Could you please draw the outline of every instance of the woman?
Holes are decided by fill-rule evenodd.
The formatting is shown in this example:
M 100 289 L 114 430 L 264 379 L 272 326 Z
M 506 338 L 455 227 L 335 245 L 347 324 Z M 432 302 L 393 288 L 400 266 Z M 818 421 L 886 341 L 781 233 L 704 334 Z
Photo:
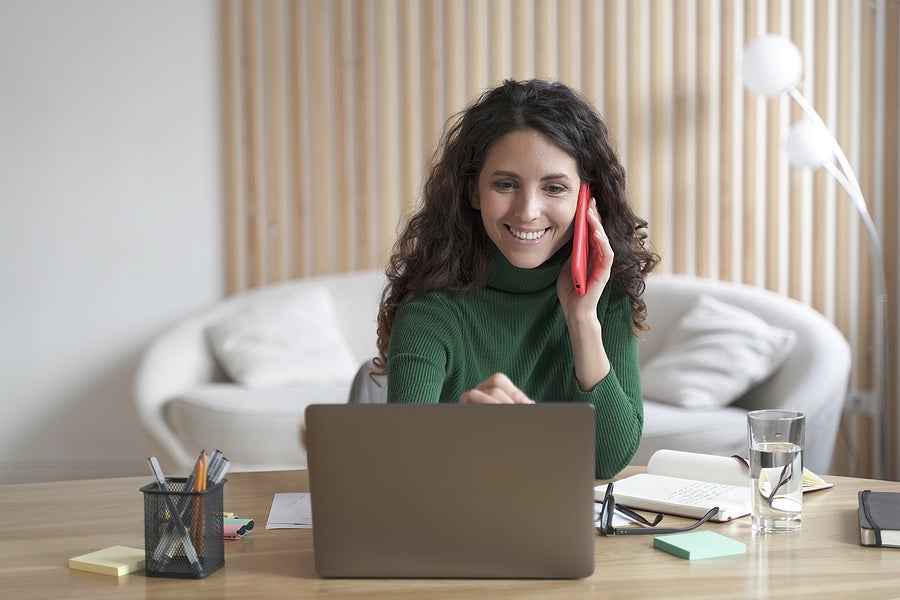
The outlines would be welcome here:
M 387 273 L 389 281 L 379 310 L 377 370 L 388 375 L 388 402 L 455 402 L 492 403 L 588 402 L 596 409 L 597 478 L 610 478 L 630 462 L 639 444 L 643 417 L 636 333 L 645 329 L 644 278 L 659 258 L 645 247 L 646 222 L 634 215 L 625 196 L 625 173 L 609 141 L 606 126 L 588 102 L 564 84 L 536 80 L 520 82 L 508 81 L 485 93 L 459 116 L 446 132 L 425 186 L 423 203 L 400 234 Z M 584 296 L 574 293 L 570 266 L 571 242 L 578 191 L 582 182 L 589 183 L 593 195 L 587 217 L 590 241 L 588 286 Z

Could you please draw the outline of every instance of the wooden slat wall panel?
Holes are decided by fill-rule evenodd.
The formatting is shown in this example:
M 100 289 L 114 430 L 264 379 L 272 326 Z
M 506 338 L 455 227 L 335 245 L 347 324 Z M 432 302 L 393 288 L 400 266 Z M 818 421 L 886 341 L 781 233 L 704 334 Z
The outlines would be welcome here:
M 604 114 L 627 169 L 633 205 L 651 224 L 651 238 L 664 260 L 658 269 L 760 285 L 808 303 L 834 321 L 850 340 L 854 356 L 853 389 L 872 387 L 873 277 L 867 239 L 842 189 L 825 172 L 802 172 L 789 165 L 780 143 L 801 113 L 788 99 L 765 100 L 744 92 L 739 70 L 744 44 L 764 31 L 791 36 L 804 55 L 805 74 L 801 89 L 828 122 L 855 168 L 884 242 L 890 298 L 890 371 L 900 370 L 897 352 L 898 306 L 898 135 L 900 3 L 888 0 L 434 0 L 221 0 L 223 116 L 227 281 L 231 292 L 283 279 L 383 266 L 398 228 L 416 202 L 423 176 L 447 118 L 486 88 L 506 78 L 546 77 L 562 80 L 582 90 Z M 836 469 L 846 472 L 857 467 L 847 456 L 856 451 L 861 459 L 858 475 L 871 474 L 875 449 L 868 446 L 872 423 L 866 419 L 846 419 Z M 893 393 L 891 420 L 900 431 L 900 413 Z

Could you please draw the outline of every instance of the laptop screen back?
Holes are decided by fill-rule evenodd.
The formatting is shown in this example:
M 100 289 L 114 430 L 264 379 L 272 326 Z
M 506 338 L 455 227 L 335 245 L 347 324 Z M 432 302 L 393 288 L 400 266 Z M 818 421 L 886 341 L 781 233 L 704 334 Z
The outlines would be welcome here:
M 316 570 L 323 577 L 395 577 L 574 578 L 590 576 L 594 568 L 594 414 L 591 405 L 561 403 L 529 405 L 355 405 L 311 405 L 306 412 L 307 444 Z

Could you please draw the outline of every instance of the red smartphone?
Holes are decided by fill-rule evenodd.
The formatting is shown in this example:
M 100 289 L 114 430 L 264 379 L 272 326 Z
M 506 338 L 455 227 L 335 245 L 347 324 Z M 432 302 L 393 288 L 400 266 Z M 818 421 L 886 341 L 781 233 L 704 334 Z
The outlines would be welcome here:
M 574 222 L 574 229 L 572 259 L 571 264 L 575 294 L 582 296 L 586 293 L 587 287 L 588 234 L 587 229 L 587 208 L 590 201 L 590 185 L 585 183 L 581 185 L 578 198 Z

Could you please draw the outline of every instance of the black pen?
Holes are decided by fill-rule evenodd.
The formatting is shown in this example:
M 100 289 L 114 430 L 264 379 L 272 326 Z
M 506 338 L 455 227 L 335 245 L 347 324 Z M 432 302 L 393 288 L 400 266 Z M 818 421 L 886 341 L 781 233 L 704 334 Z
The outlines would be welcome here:
M 158 460 L 154 455 L 149 458 L 150 466 L 162 494 L 167 507 L 171 514 L 171 520 L 174 520 L 177 529 L 184 547 L 186 556 L 194 569 L 199 574 L 203 574 L 203 568 L 200 562 L 195 548 L 191 541 L 190 536 L 181 519 L 178 509 L 172 499 L 167 481 L 159 464 Z M 165 537 L 158 543 L 156 555 L 159 552 Z M 165 554 L 165 548 L 163 545 L 163 551 Z

